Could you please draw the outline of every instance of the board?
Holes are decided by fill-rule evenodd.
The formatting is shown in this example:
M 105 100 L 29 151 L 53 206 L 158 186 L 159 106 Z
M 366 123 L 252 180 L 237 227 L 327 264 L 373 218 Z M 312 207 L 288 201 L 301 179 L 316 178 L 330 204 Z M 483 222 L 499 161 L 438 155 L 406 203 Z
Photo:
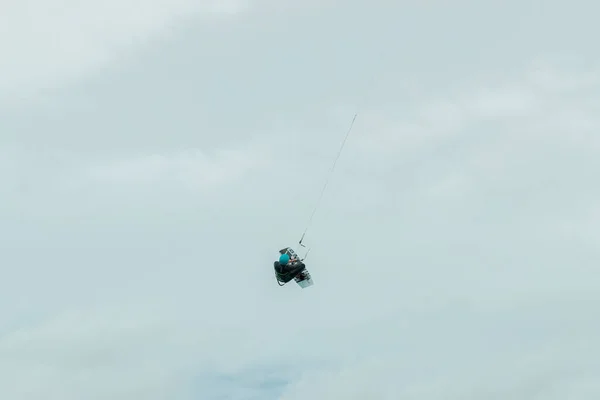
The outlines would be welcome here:
M 303 271 L 294 278 L 295 282 L 303 289 L 314 285 L 314 283 L 310 274 L 307 270 L 306 267 Z

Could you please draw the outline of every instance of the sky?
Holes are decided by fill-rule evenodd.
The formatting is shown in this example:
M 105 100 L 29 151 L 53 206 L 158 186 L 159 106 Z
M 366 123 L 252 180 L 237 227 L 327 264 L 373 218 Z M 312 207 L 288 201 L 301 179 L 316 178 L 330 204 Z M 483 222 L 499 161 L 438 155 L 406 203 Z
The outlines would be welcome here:
M 0 7 L 0 271 L 0 398 L 13 400 L 221 400 L 369 399 L 374 400 L 585 400 L 600 397 L 600 323 L 594 314 L 599 303 L 600 190 L 596 184 L 600 167 L 600 56 L 597 50 L 599 4 L 591 1 L 414 1 L 134 0 L 5 0 Z M 304 242 L 312 249 L 306 262 L 316 285 L 306 289 L 275 283 L 272 264 L 282 247 L 295 246 L 318 204 Z M 320 204 L 316 202 L 354 113 L 357 119 Z

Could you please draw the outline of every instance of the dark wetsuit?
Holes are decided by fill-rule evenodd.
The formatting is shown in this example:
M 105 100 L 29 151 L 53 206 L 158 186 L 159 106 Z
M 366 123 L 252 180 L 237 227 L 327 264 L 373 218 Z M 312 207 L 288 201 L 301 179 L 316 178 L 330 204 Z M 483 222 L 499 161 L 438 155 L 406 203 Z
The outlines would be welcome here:
M 284 266 L 282 266 L 278 261 L 274 261 L 274 267 L 277 277 L 280 282 L 286 283 L 292 280 L 296 276 L 303 270 L 305 269 L 305 264 L 300 261 L 291 262 Z

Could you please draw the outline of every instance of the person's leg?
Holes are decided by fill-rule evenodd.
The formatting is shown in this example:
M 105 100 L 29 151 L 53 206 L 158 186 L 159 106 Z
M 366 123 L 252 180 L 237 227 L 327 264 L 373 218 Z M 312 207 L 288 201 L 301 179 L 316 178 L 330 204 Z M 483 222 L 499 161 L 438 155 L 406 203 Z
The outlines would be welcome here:
M 292 265 L 290 269 L 290 275 L 295 276 L 302 272 L 305 268 L 305 266 L 302 262 L 298 262 L 293 264 L 295 264 L 296 265 Z

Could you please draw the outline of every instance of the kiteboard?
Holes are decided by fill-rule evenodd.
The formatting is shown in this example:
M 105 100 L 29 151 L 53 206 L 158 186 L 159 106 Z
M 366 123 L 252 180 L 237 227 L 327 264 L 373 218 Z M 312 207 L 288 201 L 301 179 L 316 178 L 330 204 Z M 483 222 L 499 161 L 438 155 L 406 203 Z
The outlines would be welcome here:
M 294 281 L 303 289 L 314 285 L 312 278 L 308 270 L 305 267 L 299 274 L 294 277 Z M 298 255 L 295 252 L 292 248 L 288 247 L 279 251 L 280 254 L 287 254 L 292 259 L 299 259 Z

